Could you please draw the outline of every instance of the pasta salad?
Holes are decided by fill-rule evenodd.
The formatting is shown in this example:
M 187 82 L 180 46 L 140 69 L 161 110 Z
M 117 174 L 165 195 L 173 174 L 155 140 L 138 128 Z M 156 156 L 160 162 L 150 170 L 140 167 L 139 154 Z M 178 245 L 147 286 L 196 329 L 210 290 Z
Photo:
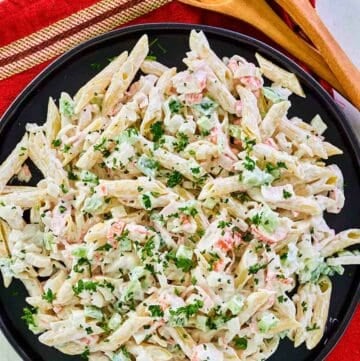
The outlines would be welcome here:
M 324 163 L 331 156 L 341 154 L 341 150 L 324 140 L 325 123 L 318 115 L 308 123 L 297 117 L 288 117 L 291 95 L 305 97 L 297 77 L 257 54 L 258 67 L 237 54 L 221 60 L 210 47 L 204 33 L 192 30 L 189 39 L 190 50 L 183 60 L 187 70 L 180 71 L 161 64 L 150 54 L 147 35 L 142 36 L 130 52 L 122 52 L 73 96 L 63 92 L 58 105 L 50 97 L 46 122 L 42 125 L 28 123 L 24 136 L 0 167 L 0 267 L 5 288 L 16 278 L 23 283 L 28 293 L 23 319 L 42 343 L 70 355 L 79 355 L 92 361 L 160 361 L 177 360 L 206 361 L 266 360 L 275 352 L 281 339 L 290 338 L 296 347 L 304 343 L 308 349 L 314 348 L 323 336 L 328 314 L 332 287 L 330 276 L 344 273 L 343 265 L 360 263 L 360 253 L 343 249 L 360 242 L 360 229 L 348 229 L 336 234 L 325 221 L 324 212 L 339 213 L 344 205 L 343 176 L 337 165 Z M 12 185 L 13 176 L 27 183 L 32 177 L 28 160 L 39 169 L 44 178 L 35 185 Z

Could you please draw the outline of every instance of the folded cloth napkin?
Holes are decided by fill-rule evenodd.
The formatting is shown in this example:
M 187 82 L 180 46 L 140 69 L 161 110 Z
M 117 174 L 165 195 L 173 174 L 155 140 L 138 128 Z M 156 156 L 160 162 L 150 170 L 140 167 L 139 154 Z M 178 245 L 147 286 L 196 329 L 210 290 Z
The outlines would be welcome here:
M 153 22 L 182 22 L 218 26 L 244 33 L 266 41 L 276 47 L 276 45 L 259 32 L 245 24 L 232 18 L 191 7 L 169 0 L 104 0 L 100 1 L 92 0 L 34 0 L 30 2 L 26 0 L 0 0 L 0 116 L 25 86 L 55 58 L 83 41 L 121 26 Z M 358 310 L 347 332 L 339 344 L 326 361 L 341 361 L 360 360 L 360 350 L 358 343 L 360 336 L 360 310 Z M 289 17 L 282 12 L 283 17 L 294 30 L 298 30 Z M 314 6 L 316 0 L 309 0 Z

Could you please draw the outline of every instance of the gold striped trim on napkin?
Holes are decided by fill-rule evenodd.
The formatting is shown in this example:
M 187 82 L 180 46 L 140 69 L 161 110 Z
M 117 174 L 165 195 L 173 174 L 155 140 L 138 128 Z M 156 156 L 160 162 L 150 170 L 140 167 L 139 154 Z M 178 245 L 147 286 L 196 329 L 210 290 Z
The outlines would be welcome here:
M 79 11 L 51 25 L 25 37 L 0 48 L 0 80 L 7 78 L 15 74 L 19 73 L 59 55 L 90 38 L 100 35 L 149 12 L 171 1 L 172 0 L 103 0 L 93 5 Z

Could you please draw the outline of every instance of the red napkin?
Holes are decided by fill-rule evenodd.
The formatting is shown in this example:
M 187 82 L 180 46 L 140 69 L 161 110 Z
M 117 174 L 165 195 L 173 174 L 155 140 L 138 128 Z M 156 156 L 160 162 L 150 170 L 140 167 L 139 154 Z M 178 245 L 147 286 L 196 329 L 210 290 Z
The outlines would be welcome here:
M 96 22 L 101 23 L 106 16 L 111 17 L 116 13 L 118 24 L 127 23 L 127 25 L 154 22 L 182 22 L 198 24 L 204 24 L 226 28 L 247 34 L 265 41 L 276 47 L 278 47 L 258 31 L 239 21 L 232 18 L 187 6 L 177 2 L 172 2 L 148 13 L 148 11 L 168 2 L 168 0 L 104 0 L 100 2 L 93 0 L 34 0 L 30 2 L 26 0 L 1 0 L 0 8 L 0 78 L 4 78 L 8 58 L 9 44 L 44 28 L 62 19 L 66 19 L 78 11 L 93 6 L 97 3 L 103 5 L 102 18 L 94 17 L 87 23 Z M 26 85 L 54 59 L 50 59 L 27 70 L 0 81 L 0 116 Z M 347 331 L 335 349 L 327 359 L 327 361 L 341 361 L 360 360 L 360 348 L 358 343 L 360 338 L 360 309 L 358 309 Z M 28 45 L 20 42 L 16 49 L 19 54 L 17 61 L 21 62 L 30 51 L 22 49 Z M 84 23 L 82 18 L 74 21 L 76 27 Z M 127 22 L 131 17 L 135 18 L 135 15 L 143 15 L 135 20 Z M 38 47 L 44 46 L 44 42 L 38 41 Z M 9 54 L 16 60 L 17 54 Z M 45 46 L 53 41 L 48 39 Z M 286 18 L 290 26 L 291 20 Z M 316 0 L 309 0 L 314 4 Z M 31 61 L 36 63 L 37 59 Z

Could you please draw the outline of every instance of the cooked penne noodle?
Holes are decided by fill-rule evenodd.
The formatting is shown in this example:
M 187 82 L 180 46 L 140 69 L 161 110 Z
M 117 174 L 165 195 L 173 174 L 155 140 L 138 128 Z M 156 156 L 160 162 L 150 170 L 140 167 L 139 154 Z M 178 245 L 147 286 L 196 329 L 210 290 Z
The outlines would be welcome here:
M 332 255 L 350 246 L 360 243 L 360 233 L 359 229 L 350 229 L 339 233 L 324 246 L 321 250 L 321 254 L 325 257 L 331 256 Z
M 20 141 L 12 152 L 0 166 L 0 193 L 4 189 L 8 181 L 15 175 L 20 171 L 21 167 L 24 162 L 28 157 L 29 152 L 28 147 L 29 147 L 28 140 L 28 136 L 29 135 L 25 134 L 21 141 Z
M 141 66 L 141 71 L 145 74 L 152 74 L 157 76 L 158 77 L 159 77 L 164 73 L 169 70 L 169 68 L 162 64 L 156 61 L 152 60 L 144 60 L 144 61 Z
M 30 134 L 28 143 L 29 149 L 29 157 L 46 178 L 50 178 L 54 180 L 58 184 L 67 184 L 68 180 L 65 172 L 62 166 L 60 160 L 56 156 L 55 152 L 51 149 L 49 144 L 43 133 L 39 132 L 35 134 Z
M 31 191 L 24 191 L 26 192 L 16 191 L 4 195 L 0 195 L 0 203 L 3 202 L 3 203 L 18 206 L 24 209 L 29 209 L 33 207 L 37 204 L 38 205 L 45 201 L 48 196 L 46 190 L 44 190 L 33 187 L 34 189 Z
M 252 92 L 245 88 L 241 86 L 237 86 L 236 90 L 238 92 L 242 102 L 242 121 L 243 131 L 245 132 L 246 136 L 259 142 L 261 141 L 261 137 L 259 128 L 259 124 L 261 119 L 259 111 L 257 105 L 257 100 L 255 96 Z
M 120 99 L 124 96 L 125 92 L 128 88 L 132 82 L 141 65 L 148 53 L 149 49 L 148 43 L 148 39 L 147 35 L 143 35 L 136 44 L 126 59 L 121 65 L 120 67 L 112 76 L 110 84 L 106 91 L 103 102 L 103 114 L 114 114 L 115 109 L 118 105 Z
M 149 103 L 144 115 L 141 125 L 140 130 L 141 134 L 145 135 L 149 133 L 151 125 L 157 120 L 162 118 L 162 105 L 164 97 L 164 93 L 166 89 L 169 85 L 171 78 L 175 75 L 176 71 L 174 67 L 163 72 L 159 78 L 155 87 L 150 90 L 149 97 Z
M 273 104 L 267 113 L 265 117 L 261 122 L 260 128 L 260 132 L 263 139 L 266 139 L 271 137 L 278 127 L 283 117 L 286 116 L 287 112 L 291 105 L 289 101 L 285 101 Z
M 47 117 L 45 125 L 45 131 L 48 142 L 50 145 L 55 140 L 58 133 L 61 127 L 60 113 L 53 99 L 50 96 L 48 104 Z
M 89 103 L 90 103 L 94 96 L 98 94 L 105 94 L 106 89 L 109 85 L 115 73 L 121 68 L 128 57 L 128 52 L 124 51 L 107 65 L 107 66 L 80 89 L 77 93 L 74 98 L 76 104 L 74 111 L 76 115 Z
M 324 333 L 329 311 L 330 301 L 332 289 L 332 285 L 330 279 L 327 277 L 323 277 L 319 279 L 317 287 L 317 297 L 314 306 L 311 321 L 312 326 L 311 325 L 307 332 L 306 347 L 311 350 L 319 343 Z M 311 326 L 313 328 L 313 330 L 311 330 Z
M 297 95 L 301 97 L 305 97 L 303 90 L 295 74 L 289 72 L 281 68 L 268 60 L 257 53 L 255 56 L 259 64 L 261 70 L 266 77 L 275 83 L 283 86 L 287 88 Z
M 229 68 L 221 60 L 210 47 L 205 35 L 202 31 L 197 32 L 195 31 L 191 31 L 189 39 L 189 43 L 190 49 L 196 53 L 200 58 L 205 60 L 212 70 L 216 75 L 220 81 L 230 89 L 232 89 L 231 72 Z

